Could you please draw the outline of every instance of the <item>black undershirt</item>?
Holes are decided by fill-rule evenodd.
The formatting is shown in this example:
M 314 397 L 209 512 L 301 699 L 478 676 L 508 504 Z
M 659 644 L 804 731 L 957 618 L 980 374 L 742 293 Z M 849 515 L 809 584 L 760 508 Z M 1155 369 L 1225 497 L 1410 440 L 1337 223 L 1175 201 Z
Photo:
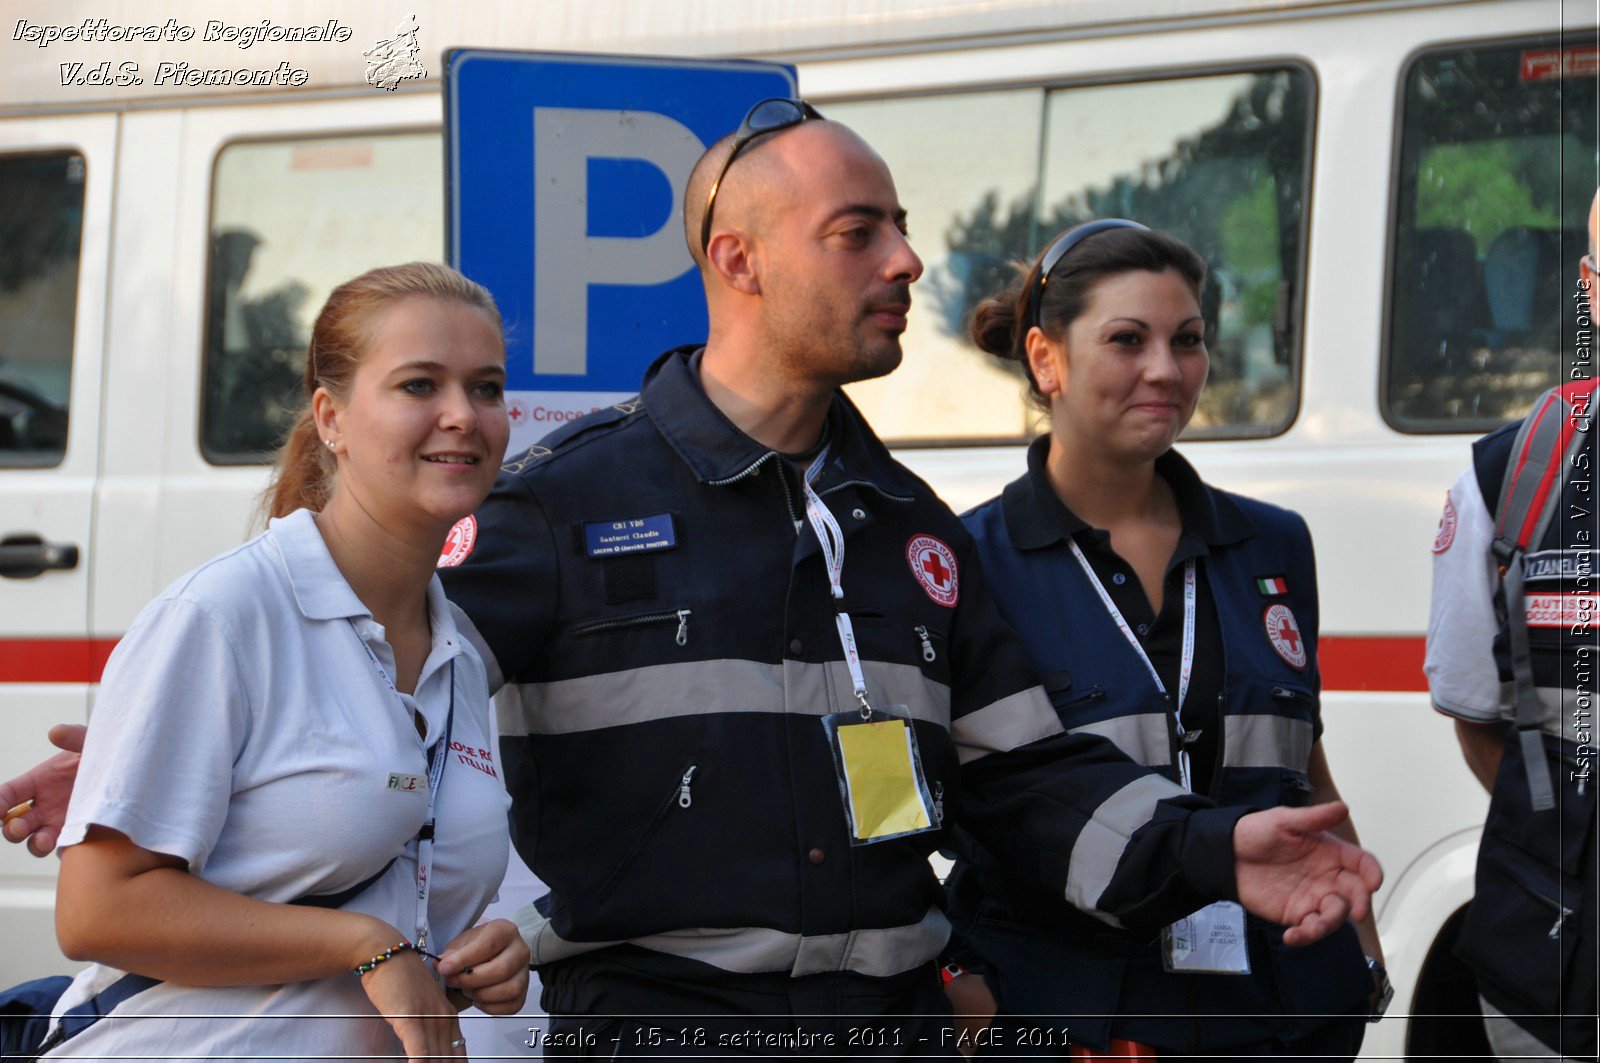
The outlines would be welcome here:
M 1109 532 L 1083 525 L 1072 534 L 1098 578 L 1137 637 L 1168 692 L 1169 706 L 1177 700 L 1182 652 L 1184 604 L 1184 562 L 1196 557 L 1196 614 L 1194 656 L 1189 689 L 1182 708 L 1183 729 L 1192 737 L 1188 744 L 1193 791 L 1209 794 L 1216 768 L 1220 700 L 1223 688 L 1223 647 L 1214 602 L 1205 573 L 1206 543 L 1186 526 L 1166 567 L 1161 611 L 1155 614 L 1134 568 L 1112 549 Z M 1097 595 L 1085 607 L 1104 610 Z M 1138 681 L 1151 682 L 1145 672 Z

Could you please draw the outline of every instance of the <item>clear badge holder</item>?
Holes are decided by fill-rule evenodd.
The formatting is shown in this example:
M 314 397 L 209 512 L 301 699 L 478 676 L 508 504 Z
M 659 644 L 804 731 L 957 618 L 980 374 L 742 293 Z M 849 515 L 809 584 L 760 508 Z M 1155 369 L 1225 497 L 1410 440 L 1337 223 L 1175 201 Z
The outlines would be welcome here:
M 924 776 L 916 734 L 905 706 L 890 706 L 888 713 L 872 710 L 869 715 L 855 710 L 822 717 L 833 756 L 840 793 L 852 846 L 867 845 L 935 830 L 941 826 Z

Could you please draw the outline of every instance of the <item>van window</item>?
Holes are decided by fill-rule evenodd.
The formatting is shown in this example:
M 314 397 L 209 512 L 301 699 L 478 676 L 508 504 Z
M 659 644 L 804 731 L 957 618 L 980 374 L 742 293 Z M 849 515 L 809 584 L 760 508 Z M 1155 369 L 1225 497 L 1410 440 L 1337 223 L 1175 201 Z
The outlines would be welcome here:
M 85 163 L 82 154 L 66 151 L 0 157 L 0 466 L 52 466 L 60 463 L 65 455 L 84 200 Z
M 1289 68 L 1112 85 L 1063 88 L 1049 94 L 1043 186 L 1038 209 L 1041 243 L 1054 233 L 1095 217 L 1127 217 L 1176 236 L 1198 251 L 1209 268 L 1200 306 L 1209 327 L 1210 376 L 1185 438 L 1265 437 L 1286 431 L 1298 410 L 1305 218 L 1315 83 L 1306 68 Z
M 1417 433 L 1483 431 L 1523 414 L 1540 391 L 1564 378 L 1593 344 L 1579 335 L 1579 261 L 1587 249 L 1586 218 L 1596 184 L 1597 140 L 1595 80 L 1600 52 L 1592 45 L 1568 48 L 1553 40 L 1455 46 L 1424 53 L 1410 63 L 1404 77 L 1388 300 L 1384 395 L 1385 419 L 1398 430 Z
M 900 445 L 1016 442 L 1038 430 L 1042 418 L 1027 405 L 1021 373 L 982 354 L 966 337 L 965 326 L 976 304 L 1011 280 L 1010 261 L 1038 252 L 1056 232 L 1091 218 L 1125 216 L 1172 233 L 1197 248 L 1210 270 L 1201 305 L 1210 326 L 1211 377 L 1187 438 L 1237 438 L 1277 434 L 1290 426 L 1298 405 L 1305 216 L 1315 85 L 1309 70 L 1281 68 L 1123 83 L 1006 90 L 830 104 L 825 113 L 858 129 L 887 159 L 910 218 L 913 244 L 925 262 L 901 370 L 883 380 L 854 385 L 850 392 L 885 437 Z
M 1031 212 L 1038 169 L 1044 91 L 1031 88 L 829 104 L 823 113 L 859 132 L 888 162 L 907 218 L 911 244 L 925 264 L 923 278 L 911 288 L 913 307 L 902 343 L 904 361 L 892 375 L 846 388 L 882 437 L 898 445 L 1015 441 L 1028 437 L 1034 419 L 1024 399 L 1022 378 L 980 352 L 967 338 L 965 324 L 977 302 L 1008 280 L 1007 261 L 1031 247 Z
M 214 168 L 203 363 L 200 449 L 210 462 L 224 464 L 266 461 L 279 443 L 302 400 L 304 357 L 315 315 L 334 286 L 375 266 L 421 260 L 440 261 L 443 253 L 441 138 L 439 132 L 409 132 L 231 144 L 220 151 Z

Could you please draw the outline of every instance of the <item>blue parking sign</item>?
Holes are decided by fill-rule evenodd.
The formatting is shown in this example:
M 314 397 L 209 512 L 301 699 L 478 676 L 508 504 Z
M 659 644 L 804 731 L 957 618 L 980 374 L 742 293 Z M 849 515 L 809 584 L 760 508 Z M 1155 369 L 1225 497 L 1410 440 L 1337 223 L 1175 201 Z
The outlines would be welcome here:
M 798 94 L 794 68 L 770 63 L 620 57 L 466 49 L 447 54 L 445 83 L 449 250 L 453 265 L 492 290 L 505 319 L 508 354 L 508 399 L 515 449 L 533 442 L 561 423 L 634 394 L 649 363 L 666 348 L 705 339 L 707 316 L 701 285 L 684 241 L 679 205 L 691 168 L 706 146 L 737 127 L 750 105 L 764 98 Z

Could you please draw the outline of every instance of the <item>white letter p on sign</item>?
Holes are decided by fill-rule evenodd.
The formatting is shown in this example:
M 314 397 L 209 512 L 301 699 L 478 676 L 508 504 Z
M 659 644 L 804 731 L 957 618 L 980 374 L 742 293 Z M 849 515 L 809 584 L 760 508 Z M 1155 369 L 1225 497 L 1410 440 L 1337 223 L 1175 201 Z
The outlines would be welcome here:
M 593 284 L 651 286 L 672 280 L 693 266 L 680 227 L 680 211 L 672 210 L 665 225 L 643 237 L 593 237 L 588 234 L 588 163 L 591 158 L 638 159 L 658 167 L 671 184 L 673 203 L 681 204 L 688 175 L 705 146 L 689 128 L 665 115 L 647 111 L 538 108 L 534 110 L 535 297 L 533 351 L 536 374 L 582 374 L 587 371 L 588 289 Z

